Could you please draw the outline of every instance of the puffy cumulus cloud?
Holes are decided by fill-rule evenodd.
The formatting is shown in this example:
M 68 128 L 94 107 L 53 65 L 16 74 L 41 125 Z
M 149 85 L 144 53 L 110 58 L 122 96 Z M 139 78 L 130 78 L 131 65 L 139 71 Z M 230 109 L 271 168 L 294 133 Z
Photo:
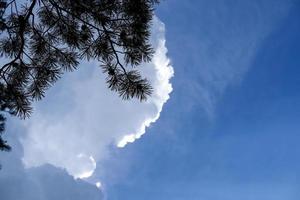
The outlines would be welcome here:
M 112 145 L 123 147 L 128 143 L 140 138 L 144 134 L 147 127 L 158 119 L 164 103 L 169 99 L 169 95 L 172 90 L 170 79 L 173 75 L 173 69 L 167 56 L 167 50 L 165 46 L 164 28 L 164 24 L 155 17 L 153 24 L 152 44 L 156 51 L 152 62 L 143 64 L 140 68 L 144 76 L 150 80 L 154 89 L 153 95 L 145 102 L 140 102 L 136 100 L 124 101 L 115 93 L 107 89 L 104 76 L 98 67 L 99 63 L 82 63 L 81 69 L 73 73 L 68 75 L 56 86 L 49 91 L 48 98 L 36 105 L 36 109 L 30 120 L 26 123 L 27 133 L 21 140 L 24 150 L 24 154 L 23 161 L 26 167 L 34 167 L 49 163 L 55 166 L 65 168 L 69 173 L 75 177 L 83 178 L 91 175 L 96 167 L 96 163 L 109 156 L 109 150 Z
M 70 199 L 75 200 L 100 200 L 105 198 L 101 188 L 97 187 L 97 184 L 91 184 L 85 181 L 79 179 L 75 179 L 64 170 L 50 165 L 45 165 L 35 168 L 25 169 L 22 163 L 21 158 L 23 154 L 23 149 L 17 137 L 22 133 L 22 126 L 18 123 L 8 122 L 7 139 L 13 147 L 13 149 L 10 153 L 4 152 L 0 152 L 2 168 L 0 172 L 0 199 L 11 200 L 66 200 Z

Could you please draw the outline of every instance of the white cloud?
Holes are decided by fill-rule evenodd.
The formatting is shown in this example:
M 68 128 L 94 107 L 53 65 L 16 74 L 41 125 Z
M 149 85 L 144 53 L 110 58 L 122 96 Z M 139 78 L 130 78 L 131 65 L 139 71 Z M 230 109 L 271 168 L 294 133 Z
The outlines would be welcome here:
M 21 141 L 24 149 L 24 154 L 23 161 L 26 167 L 33 167 L 48 163 L 58 167 L 65 168 L 69 173 L 75 177 L 87 177 L 91 175 L 96 167 L 96 163 L 109 156 L 109 149 L 113 144 L 123 148 L 128 142 L 132 142 L 140 137 L 144 134 L 147 127 L 158 119 L 164 103 L 168 100 L 172 87 L 170 83 L 170 79 L 173 75 L 173 68 L 169 65 L 170 62 L 166 55 L 167 51 L 165 46 L 164 29 L 164 24 L 155 18 L 153 24 L 153 35 L 152 40 L 153 46 L 156 50 L 152 63 L 148 63 L 141 66 L 142 73 L 150 80 L 154 89 L 154 95 L 146 102 L 140 102 L 136 100 L 124 101 L 108 89 L 101 71 L 98 67 L 99 63 L 83 63 L 80 70 L 71 74 L 66 77 L 56 86 L 49 91 L 51 97 L 45 99 L 37 105 L 33 115 L 26 125 L 28 132 Z
M 98 189 L 99 187 L 99 190 L 102 186 L 101 182 L 99 181 L 97 182 L 95 183 L 97 184 L 95 184 Z

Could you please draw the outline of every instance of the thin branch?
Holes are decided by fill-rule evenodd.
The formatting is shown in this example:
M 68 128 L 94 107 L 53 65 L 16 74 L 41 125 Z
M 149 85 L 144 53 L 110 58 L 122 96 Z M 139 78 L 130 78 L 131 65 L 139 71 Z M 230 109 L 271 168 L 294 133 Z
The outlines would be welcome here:
M 33 14 L 32 12 L 37 0 L 33 0 L 27 12 L 23 18 L 19 18 L 20 22 L 20 27 L 18 35 L 19 35 L 21 41 L 20 48 L 20 49 L 17 55 L 11 62 L 7 63 L 1 67 L 0 71 L 0 75 L 2 74 L 3 70 L 6 71 L 9 67 L 10 66 L 18 60 L 20 60 L 22 55 L 25 44 L 25 40 L 24 35 L 26 23 L 28 22 L 29 17 Z

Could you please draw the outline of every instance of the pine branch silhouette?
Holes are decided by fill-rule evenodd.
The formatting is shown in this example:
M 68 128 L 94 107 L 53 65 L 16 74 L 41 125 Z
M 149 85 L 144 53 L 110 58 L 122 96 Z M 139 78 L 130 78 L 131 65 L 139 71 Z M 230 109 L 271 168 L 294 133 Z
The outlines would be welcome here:
M 4 112 L 23 118 L 29 117 L 32 111 L 32 102 L 43 98 L 47 89 L 51 87 L 65 72 L 76 70 L 81 59 L 99 61 L 102 72 L 106 74 L 106 80 L 108 88 L 116 92 L 124 99 L 136 98 L 144 102 L 152 93 L 152 87 L 146 77 L 142 77 L 138 68 L 140 64 L 151 60 L 153 52 L 149 39 L 151 22 L 155 6 L 160 1 L 154 0 L 32 0 L 22 4 L 14 0 L 8 1 L 0 0 L 0 55 L 6 63 L 0 66 L 0 107 L 0 134 L 4 132 Z M 0 135 L 0 150 L 9 150 L 10 148 Z

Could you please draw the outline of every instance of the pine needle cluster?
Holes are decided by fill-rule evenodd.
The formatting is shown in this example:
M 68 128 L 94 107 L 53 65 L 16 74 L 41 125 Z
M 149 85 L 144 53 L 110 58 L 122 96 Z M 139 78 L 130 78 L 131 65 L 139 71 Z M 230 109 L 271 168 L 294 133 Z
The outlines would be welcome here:
M 42 99 L 45 95 L 45 91 L 50 87 L 61 77 L 63 73 L 77 69 L 80 60 L 98 60 L 101 64 L 102 72 L 106 74 L 106 80 L 109 88 L 117 93 L 124 99 L 137 98 L 143 102 L 152 92 L 152 88 L 148 80 L 141 75 L 137 67 L 142 63 L 151 61 L 153 50 L 149 42 L 151 22 L 155 5 L 158 0 L 29 0 L 22 4 L 14 0 L 0 0 L 0 55 L 4 64 L 0 67 L 0 113 L 8 112 L 13 115 L 25 118 L 31 114 L 33 101 Z M 0 114 L 0 132 L 4 131 L 4 116 Z M 5 145 L 0 134 L 0 144 Z

